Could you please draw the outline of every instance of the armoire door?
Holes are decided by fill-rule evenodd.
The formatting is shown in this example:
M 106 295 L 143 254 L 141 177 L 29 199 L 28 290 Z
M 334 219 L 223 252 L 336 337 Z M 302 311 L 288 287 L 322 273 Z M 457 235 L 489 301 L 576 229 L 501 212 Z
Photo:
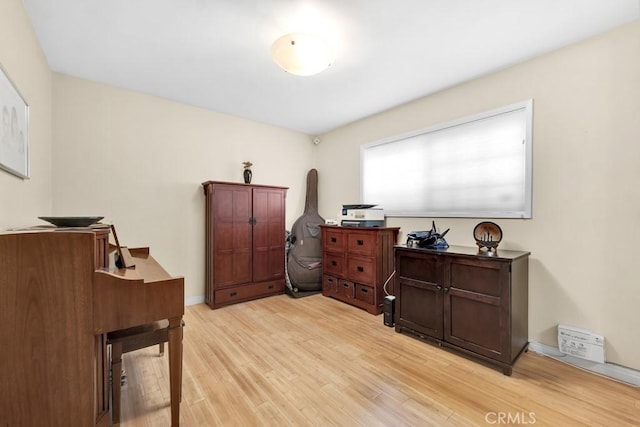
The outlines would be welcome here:
M 213 212 L 215 225 L 214 254 L 214 274 L 216 287 L 225 287 L 250 282 L 252 278 L 252 217 L 251 213 L 252 207 L 252 188 L 234 185 L 216 185 L 214 189 L 215 195 L 215 202 L 213 206 Z
M 284 278 L 285 246 L 284 224 L 285 200 L 285 191 L 281 189 L 261 188 L 253 188 L 253 281 L 257 282 Z

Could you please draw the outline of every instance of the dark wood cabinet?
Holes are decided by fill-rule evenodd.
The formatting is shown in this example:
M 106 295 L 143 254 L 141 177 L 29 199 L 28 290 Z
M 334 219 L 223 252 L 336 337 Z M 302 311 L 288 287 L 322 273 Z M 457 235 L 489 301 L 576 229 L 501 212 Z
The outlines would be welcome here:
M 325 225 L 321 225 L 323 250 L 322 251 L 323 284 L 322 289 L 323 295 L 335 298 L 350 304 L 364 309 L 373 314 L 379 314 L 382 310 L 384 295 L 383 285 L 393 272 L 393 248 L 396 243 L 399 228 L 373 227 L 345 227 Z
M 206 240 L 205 281 L 205 302 L 212 308 L 271 295 L 283 293 L 285 284 L 284 270 L 285 252 L 285 205 L 287 188 L 280 187 L 208 181 L 202 184 L 206 198 L 205 227 Z
M 500 367 L 505 375 L 510 375 L 515 361 L 528 344 L 528 252 L 499 250 L 495 255 L 480 254 L 476 248 L 452 247 L 446 250 L 434 250 L 410 248 L 396 246 L 395 251 L 396 275 L 395 279 L 396 313 L 395 323 L 397 332 L 407 332 L 459 351 Z

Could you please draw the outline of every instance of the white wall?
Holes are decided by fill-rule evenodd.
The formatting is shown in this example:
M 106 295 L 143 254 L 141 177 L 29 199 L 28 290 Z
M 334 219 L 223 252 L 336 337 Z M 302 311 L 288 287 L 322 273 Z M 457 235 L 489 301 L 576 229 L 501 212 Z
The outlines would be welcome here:
M 36 217 L 50 214 L 52 201 L 51 190 L 51 74 L 44 55 L 36 38 L 21 0 L 1 0 L 0 5 L 0 63 L 30 107 L 30 120 L 29 131 L 31 179 L 23 180 L 0 169 L 0 230 L 33 225 L 39 221 Z
M 533 220 L 494 220 L 503 228 L 504 240 L 500 248 L 530 251 L 529 332 L 530 340 L 556 346 L 556 325 L 562 323 L 588 328 L 606 336 L 608 361 L 640 369 L 640 342 L 637 338 L 640 325 L 640 282 L 638 271 L 640 236 L 640 64 L 640 22 L 635 22 L 606 34 L 519 65 L 452 88 L 344 127 L 324 135 L 315 155 L 320 187 L 331 191 L 321 191 L 319 197 L 320 214 L 333 219 L 342 203 L 359 202 L 359 149 L 361 144 L 532 98 L 534 102 L 534 143 Z M 472 229 L 481 220 L 441 218 L 435 221 L 441 229 L 452 228 L 447 237 L 450 244 L 473 246 Z M 431 218 L 389 218 L 386 224 L 401 227 L 401 242 L 408 231 L 430 229 Z M 420 174 L 420 165 L 413 165 L 416 175 Z
M 120 243 L 127 246 L 149 246 L 154 256 L 171 274 L 185 276 L 185 294 L 188 302 L 204 295 L 204 194 L 200 183 L 210 180 L 242 182 L 243 161 L 252 161 L 253 183 L 290 187 L 287 197 L 287 227 L 303 213 L 306 187 L 306 174 L 311 167 L 313 144 L 306 135 L 142 94 L 55 73 L 53 81 L 53 165 L 54 199 L 53 211 L 54 215 L 105 215 L 104 222 L 115 224 Z
M 187 299 L 204 295 L 204 198 L 199 184 L 208 179 L 241 181 L 241 161 L 253 161 L 255 183 L 291 186 L 287 202 L 288 226 L 302 213 L 307 170 L 315 166 L 319 171 L 319 208 L 324 218 L 333 218 L 341 204 L 359 201 L 359 145 L 368 142 L 530 98 L 534 98 L 534 218 L 530 220 L 496 220 L 505 232 L 502 248 L 530 250 L 530 340 L 554 345 L 556 324 L 565 323 L 589 328 L 606 336 L 609 361 L 640 369 L 640 343 L 637 339 L 640 299 L 636 266 L 640 227 L 640 152 L 638 120 L 640 116 L 640 22 L 636 22 L 590 40 L 433 95 L 323 135 L 316 149 L 305 135 L 54 73 L 53 79 L 20 0 L 0 1 L 0 62 L 30 104 L 31 179 L 24 181 L 0 170 L 0 230 L 35 224 L 39 215 L 103 215 L 117 226 L 123 245 L 150 245 L 153 254 L 173 274 L 185 276 Z M 452 229 L 447 238 L 451 244 L 473 245 L 471 232 L 478 219 L 436 219 L 439 227 Z M 391 219 L 387 224 L 402 227 L 402 240 L 409 230 L 429 228 L 431 219 Z

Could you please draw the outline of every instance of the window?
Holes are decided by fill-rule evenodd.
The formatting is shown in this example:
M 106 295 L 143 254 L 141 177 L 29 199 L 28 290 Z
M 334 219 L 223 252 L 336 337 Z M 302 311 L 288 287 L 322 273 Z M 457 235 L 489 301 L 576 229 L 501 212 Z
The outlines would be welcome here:
M 532 158 L 532 118 L 533 100 L 523 102 L 404 135 L 361 146 L 361 203 L 376 204 L 383 208 L 387 216 L 497 218 L 531 218 Z

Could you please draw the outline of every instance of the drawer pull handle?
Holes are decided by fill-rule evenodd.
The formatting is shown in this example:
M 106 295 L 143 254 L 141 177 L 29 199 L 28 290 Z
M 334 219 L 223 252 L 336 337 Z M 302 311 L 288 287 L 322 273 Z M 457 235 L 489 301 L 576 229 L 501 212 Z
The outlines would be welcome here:
M 269 284 L 268 287 L 268 289 L 273 289 L 274 287 L 274 285 L 273 284 Z
M 337 262 L 334 260 L 332 260 L 331 263 L 332 266 L 337 266 Z
M 357 266 L 357 271 L 360 272 L 364 272 L 364 268 L 361 266 Z
M 237 292 L 232 292 L 231 291 L 230 296 L 233 297 L 237 296 Z
M 331 237 L 331 241 L 332 243 L 336 243 L 337 242 L 337 238 L 335 237 Z
M 361 288 L 361 292 L 364 293 L 368 293 L 368 289 L 364 288 Z
M 360 239 L 357 240 L 357 245 L 364 245 L 364 241 Z
M 348 288 L 349 286 L 349 284 L 345 283 L 343 283 L 343 287 Z

